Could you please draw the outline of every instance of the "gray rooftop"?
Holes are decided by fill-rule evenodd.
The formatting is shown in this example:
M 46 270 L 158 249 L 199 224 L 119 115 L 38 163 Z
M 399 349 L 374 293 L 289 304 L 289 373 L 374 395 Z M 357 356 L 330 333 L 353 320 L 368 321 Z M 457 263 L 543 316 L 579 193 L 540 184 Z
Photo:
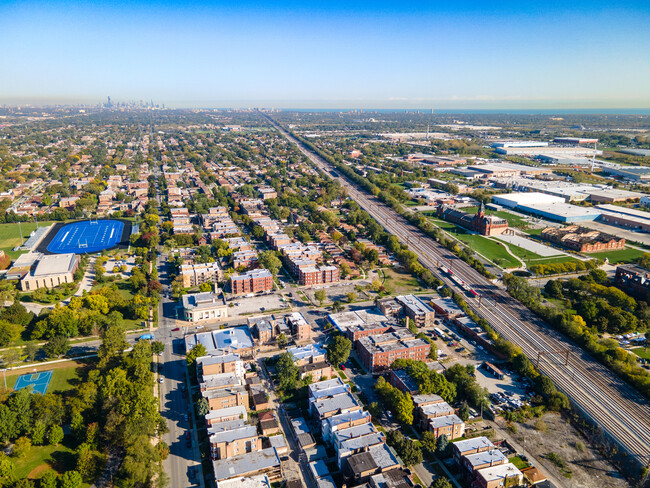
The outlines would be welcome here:
M 280 460 L 274 448 L 268 448 L 263 450 L 239 455 L 226 459 L 213 461 L 215 477 L 216 481 L 252 474 L 262 470 L 280 466 Z
M 204 293 L 188 294 L 182 296 L 182 305 L 185 310 L 197 310 L 210 309 L 216 306 L 221 306 L 226 305 L 224 301 L 218 294 L 211 292 L 202 292 Z
M 494 444 L 486 437 L 483 436 L 459 441 L 453 443 L 454 448 L 460 452 L 465 452 L 476 449 L 495 448 Z
M 486 464 L 501 463 L 508 458 L 498 449 L 493 449 L 495 450 L 485 451 L 480 453 L 472 454 L 464 456 L 464 457 L 471 467 L 481 466 Z
M 431 427 L 436 428 L 462 424 L 463 422 L 458 416 L 454 415 L 447 415 L 440 417 L 430 419 L 429 424 Z
M 355 407 L 361 408 L 360 407 L 355 398 L 348 392 L 327 398 L 313 403 L 313 407 L 321 418 L 327 413 L 335 411 L 341 411 Z
M 210 437 L 210 443 L 217 443 L 226 442 L 228 443 L 232 442 L 236 440 L 249 438 L 257 436 L 257 429 L 255 426 L 251 426 L 247 425 L 242 427 L 236 428 L 230 430 L 226 430 L 216 433 Z

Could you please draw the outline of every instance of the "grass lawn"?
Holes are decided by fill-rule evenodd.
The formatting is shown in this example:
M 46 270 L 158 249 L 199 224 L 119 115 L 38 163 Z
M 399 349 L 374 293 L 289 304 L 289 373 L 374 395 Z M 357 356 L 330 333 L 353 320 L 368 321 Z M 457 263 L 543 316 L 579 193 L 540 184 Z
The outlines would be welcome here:
M 519 456 L 514 456 L 509 459 L 509 462 L 513 464 L 519 469 L 524 469 L 529 467 L 529 463 L 525 461 Z
M 25 241 L 21 241 L 21 229 L 23 238 L 25 240 L 29 237 L 30 233 L 36 229 L 36 223 L 32 222 L 24 222 L 20 224 L 20 229 L 18 223 L 8 224 L 0 224 L 0 249 L 9 250 L 17 246 L 21 245 Z M 53 223 L 51 222 L 38 222 L 39 227 Z
M 596 258 L 603 260 L 608 257 L 610 264 L 623 263 L 627 263 L 632 262 L 636 259 L 643 256 L 645 253 L 644 251 L 632 248 L 627 247 L 627 248 L 620 250 L 592 253 L 587 255 L 591 257 Z
M 540 228 L 529 228 L 524 231 L 530 235 L 534 235 L 537 236 L 541 235 L 541 234 L 544 229 Z
M 538 259 L 542 258 L 542 256 L 535 253 L 519 246 L 510 243 L 506 243 L 506 244 L 514 255 L 526 261 Z
M 33 479 L 40 479 L 43 473 L 52 469 L 56 470 L 60 474 L 75 467 L 75 454 L 73 449 L 63 444 L 56 446 L 47 445 L 45 446 L 33 446 L 26 456 L 22 459 L 15 459 L 15 474 L 17 479 L 23 479 L 29 477 Z
M 393 292 L 393 293 L 398 295 L 405 294 L 409 294 L 422 291 L 424 289 L 417 279 L 409 273 L 403 273 L 391 268 L 385 268 L 381 270 L 385 277 L 385 286 L 389 287 Z
M 470 234 L 467 230 L 448 222 L 437 219 L 431 219 L 434 224 L 453 235 L 466 244 L 475 251 L 493 262 L 496 260 L 498 264 L 506 268 L 513 268 L 520 267 L 520 262 L 511 255 L 508 252 L 504 246 L 498 242 L 477 234 Z
M 541 257 L 537 259 L 533 259 L 527 260 L 527 265 L 542 264 L 560 263 L 571 262 L 576 262 L 579 260 L 570 256 L 564 255 L 560 255 L 562 256 Z
M 639 348 L 635 348 L 631 349 L 632 352 L 641 358 L 645 359 L 650 361 L 650 349 L 646 349 L 645 347 L 637 347 Z

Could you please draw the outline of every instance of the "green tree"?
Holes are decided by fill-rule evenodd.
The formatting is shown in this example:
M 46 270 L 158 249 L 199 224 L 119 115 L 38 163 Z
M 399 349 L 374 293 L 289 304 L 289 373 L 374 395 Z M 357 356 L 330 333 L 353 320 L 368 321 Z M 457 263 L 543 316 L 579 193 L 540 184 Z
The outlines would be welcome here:
M 108 328 L 102 335 L 102 342 L 98 350 L 98 353 L 100 368 L 104 368 L 113 360 L 121 355 L 125 349 L 129 348 L 129 344 L 127 343 L 124 329 L 121 325 L 117 325 Z
M 12 343 L 19 338 L 22 328 L 22 327 L 16 324 L 11 323 L 5 320 L 0 320 L 0 347 L 4 347 Z
M 449 446 L 449 441 L 446 435 L 442 433 L 438 438 L 436 442 L 436 447 L 435 451 L 438 456 L 444 457 L 447 453 Z
M 468 404 L 466 403 L 468 402 L 463 402 L 460 407 L 458 413 L 459 418 L 465 422 L 467 422 L 469 418 L 470 413 L 470 409 Z
M 9 457 L 5 455 L 0 453 L 0 486 L 4 487 L 9 486 L 14 482 L 15 478 L 15 467 L 13 463 Z
M 67 337 L 60 335 L 55 336 L 48 342 L 42 347 L 47 357 L 52 358 L 59 358 L 68 352 L 71 346 Z
M 453 486 L 451 482 L 446 478 L 442 477 L 438 477 L 430 486 L 430 488 L 453 488 Z
M 60 488 L 78 488 L 82 485 L 83 481 L 81 474 L 77 471 L 68 471 L 63 474 L 61 478 Z
M 196 412 L 199 417 L 202 418 L 209 413 L 210 409 L 208 400 L 204 397 L 201 397 L 196 404 Z
M 42 476 L 40 480 L 40 488 L 57 488 L 58 482 L 58 477 L 55 471 L 51 470 L 45 472 Z
M 14 456 L 20 459 L 24 458 L 31 450 L 32 446 L 32 441 L 28 437 L 22 436 L 14 441 L 14 445 L 13 452 Z
M 202 357 L 207 354 L 207 350 L 203 344 L 199 343 L 192 347 L 192 348 L 186 355 L 186 360 L 187 364 L 191 367 L 195 365 L 195 362 L 198 357 Z
M 52 425 L 49 430 L 48 435 L 48 441 L 50 445 L 57 445 L 63 440 L 64 434 L 62 427 L 59 425 Z
M 562 283 L 558 280 L 549 280 L 544 287 L 544 291 L 546 295 L 550 298 L 563 299 L 563 290 Z
M 356 300 L 357 296 L 358 295 L 354 292 L 350 292 L 346 294 L 346 296 L 348 303 L 352 303 Z
M 341 302 L 337 300 L 332 303 L 332 311 L 336 313 L 340 312 L 344 310 L 344 307 Z
M 40 348 L 35 342 L 29 341 L 31 342 L 26 343 L 25 347 L 24 347 L 23 351 L 26 357 L 26 360 L 30 362 L 34 361 L 35 358 Z
M 352 345 L 351 341 L 342 335 L 335 335 L 327 346 L 328 359 L 331 364 L 336 366 L 346 362 L 350 354 Z
M 96 460 L 91 446 L 86 443 L 82 443 L 76 450 L 76 469 L 79 473 L 84 481 L 91 482 L 95 476 L 97 468 Z
M 260 253 L 258 257 L 258 261 L 259 265 L 268 270 L 275 276 L 276 276 L 282 266 L 281 262 L 274 251 L 265 251 Z
M 314 292 L 314 295 L 315 299 L 319 302 L 319 306 L 322 306 L 327 297 L 325 290 L 321 289 L 319 289 Z
M 45 440 L 47 427 L 44 421 L 37 421 L 34 426 L 32 434 L 32 438 L 33 444 L 38 446 L 44 444 Z
M 299 372 L 299 368 L 295 364 L 293 357 L 290 353 L 286 352 L 279 356 L 279 358 L 276 364 L 277 377 L 280 389 L 286 392 L 295 389 L 298 380 Z
M 165 345 L 163 342 L 157 341 L 152 341 L 151 344 L 152 353 L 157 355 L 158 354 L 162 353 L 165 349 Z
M 426 431 L 422 436 L 421 444 L 423 448 L 432 453 L 435 453 L 436 447 L 436 437 L 434 433 L 430 431 Z
M 287 334 L 281 333 L 276 337 L 276 342 L 279 348 L 283 349 L 287 346 L 288 342 L 288 339 L 286 335 Z

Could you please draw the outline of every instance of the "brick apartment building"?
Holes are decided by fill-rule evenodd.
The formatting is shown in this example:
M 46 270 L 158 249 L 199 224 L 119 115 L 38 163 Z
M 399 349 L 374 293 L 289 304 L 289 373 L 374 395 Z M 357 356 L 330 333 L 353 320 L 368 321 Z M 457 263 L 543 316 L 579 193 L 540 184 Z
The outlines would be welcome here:
M 232 373 L 242 377 L 245 373 L 243 362 L 238 354 L 229 353 L 216 356 L 204 356 L 196 359 L 198 375 L 203 376 L 228 373 Z
M 300 312 L 294 312 L 286 317 L 286 323 L 290 326 L 292 334 L 294 338 L 297 342 L 309 340 L 311 337 L 311 327 L 304 317 Z
M 257 432 L 257 427 L 250 425 L 245 425 L 238 428 L 227 430 L 213 434 L 209 440 L 213 460 L 223 459 L 227 459 L 240 454 L 253 452 L 261 450 L 262 446 L 261 439 Z
M 340 278 L 338 266 L 322 266 L 320 267 L 308 267 L 298 271 L 299 285 L 310 286 L 321 284 L 332 283 L 338 282 Z
M 223 271 L 217 262 L 212 263 L 190 264 L 180 265 L 180 276 L 184 287 L 186 288 L 198 286 L 204 283 L 217 283 L 223 279 Z
M 434 324 L 435 311 L 429 306 L 413 295 L 407 295 L 405 296 L 397 296 L 396 301 L 403 307 L 403 311 L 406 317 L 413 321 L 417 327 L 432 327 Z
M 389 367 L 395 359 L 410 359 L 422 361 L 426 360 L 430 352 L 430 344 L 420 339 L 416 339 L 415 336 L 405 329 L 399 329 L 395 331 L 379 335 L 364 337 L 358 340 L 357 345 L 357 350 L 361 360 L 366 370 L 371 372 L 375 372 L 383 370 Z
M 257 253 L 251 250 L 241 250 L 233 253 L 233 260 L 232 264 L 235 269 L 242 267 L 246 269 L 250 269 L 258 267 L 258 258 Z
M 240 275 L 231 277 L 231 288 L 233 294 L 241 294 L 256 293 L 264 291 L 271 291 L 273 288 L 273 278 L 271 272 L 265 269 L 255 269 Z
M 208 400 L 210 410 L 218 410 L 231 407 L 240 406 L 244 406 L 247 410 L 250 408 L 249 395 L 245 387 L 242 386 L 236 387 L 213 390 L 209 390 L 202 392 L 202 396 Z
M 348 339 L 354 343 L 363 337 L 383 334 L 392 330 L 391 326 L 382 322 L 377 323 L 371 323 L 351 326 L 347 328 L 345 332 Z

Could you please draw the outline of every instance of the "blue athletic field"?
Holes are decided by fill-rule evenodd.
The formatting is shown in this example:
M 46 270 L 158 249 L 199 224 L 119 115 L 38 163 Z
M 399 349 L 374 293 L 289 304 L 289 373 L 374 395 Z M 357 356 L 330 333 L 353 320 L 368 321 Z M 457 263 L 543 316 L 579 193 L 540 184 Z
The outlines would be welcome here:
M 47 247 L 48 252 L 57 254 L 72 253 L 79 254 L 96 252 L 113 247 L 121 241 L 124 226 L 123 222 L 116 220 L 101 220 L 97 221 L 89 221 L 75 222 L 61 227 L 54 238 Z
M 45 394 L 49 385 L 53 372 L 54 371 L 47 371 L 22 375 L 15 381 L 14 390 L 19 390 L 27 387 L 32 386 L 35 393 Z

